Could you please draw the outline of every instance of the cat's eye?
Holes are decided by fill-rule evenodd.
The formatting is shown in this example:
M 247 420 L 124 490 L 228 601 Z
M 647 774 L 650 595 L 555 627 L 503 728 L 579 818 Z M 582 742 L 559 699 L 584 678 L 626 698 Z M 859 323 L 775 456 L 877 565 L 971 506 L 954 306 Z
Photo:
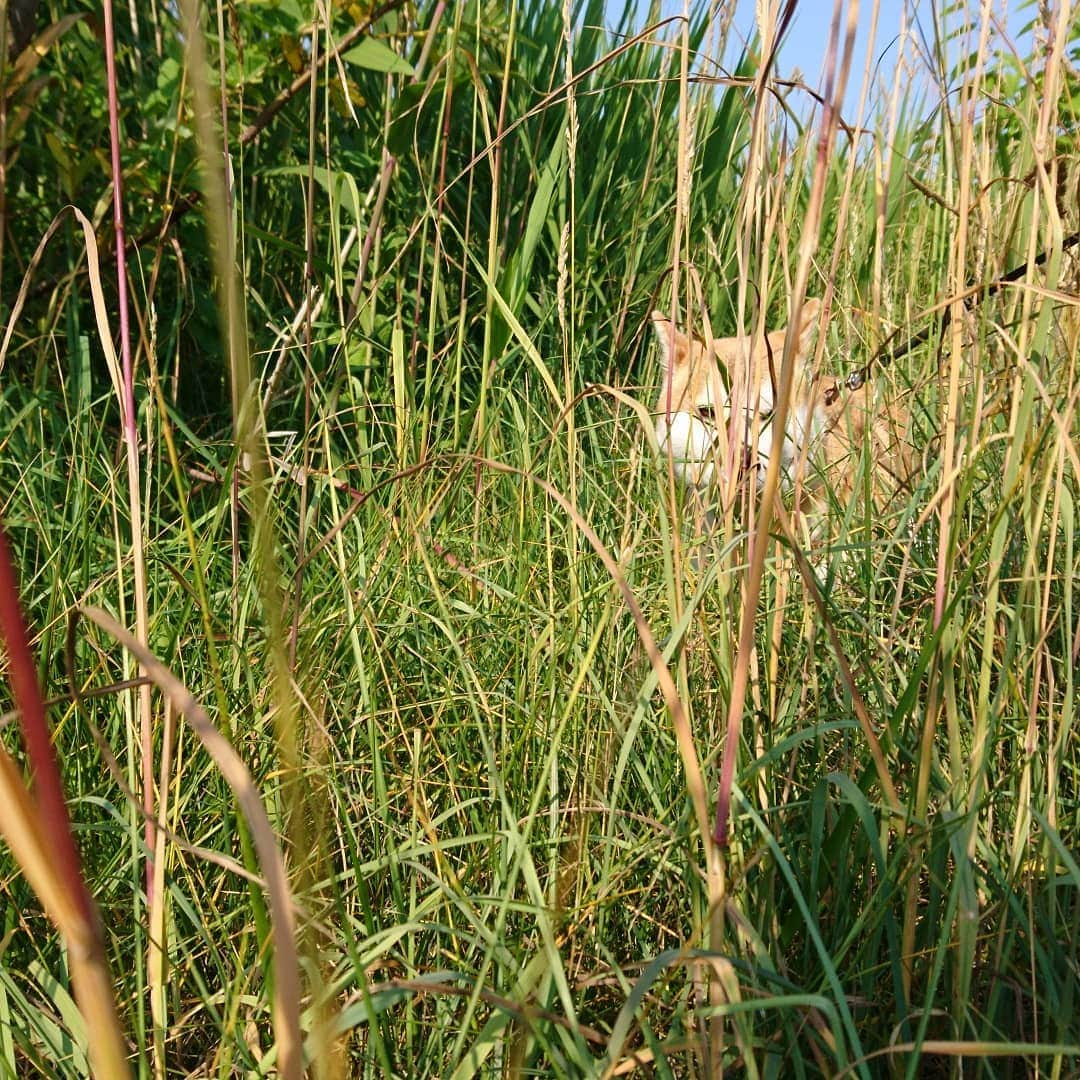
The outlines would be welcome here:
M 702 419 L 710 421 L 715 421 L 716 417 L 716 412 L 715 407 L 711 404 L 699 404 L 696 408 L 697 413 Z

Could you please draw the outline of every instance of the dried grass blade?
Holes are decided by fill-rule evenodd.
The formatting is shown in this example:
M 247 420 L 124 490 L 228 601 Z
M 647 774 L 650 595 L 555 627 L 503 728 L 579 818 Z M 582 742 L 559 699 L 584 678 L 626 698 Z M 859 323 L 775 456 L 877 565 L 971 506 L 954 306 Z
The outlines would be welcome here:
M 80 609 L 82 613 L 132 653 L 175 710 L 183 715 L 231 787 L 250 828 L 264 876 L 271 914 L 275 972 L 273 1005 L 278 1064 L 281 1076 L 291 1079 L 302 1077 L 300 1023 L 300 983 L 292 903 L 283 857 L 259 794 L 249 771 L 234 749 L 214 725 L 205 710 L 181 681 L 128 631 L 102 609 L 87 604 Z
M 24 874 L 66 942 L 76 999 L 86 1022 L 90 1056 L 96 1076 L 117 1077 L 129 1075 L 126 1047 L 116 1012 L 100 921 L 82 874 L 80 859 L 74 840 L 18 596 L 15 572 L 6 538 L 0 530 L 0 635 L 7 652 L 9 677 L 35 779 L 36 799 L 32 797 L 17 766 L 6 751 L 0 751 L 0 828 Z

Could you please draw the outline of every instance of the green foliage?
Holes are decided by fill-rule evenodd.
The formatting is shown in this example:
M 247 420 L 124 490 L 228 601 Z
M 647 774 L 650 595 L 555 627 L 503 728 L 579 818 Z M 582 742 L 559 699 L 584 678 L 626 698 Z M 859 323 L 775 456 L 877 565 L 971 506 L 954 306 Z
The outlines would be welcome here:
M 839 507 L 813 537 L 813 583 L 799 574 L 781 537 L 771 550 L 758 619 L 719 938 L 678 743 L 621 597 L 583 526 L 616 558 L 673 668 L 713 799 L 734 666 L 746 553 L 745 518 L 698 560 L 692 526 L 628 399 L 652 402 L 657 374 L 641 327 L 672 296 L 680 138 L 688 149 L 684 233 L 716 334 L 765 308 L 782 324 L 811 188 L 818 130 L 769 103 L 760 161 L 751 145 L 755 44 L 717 84 L 706 3 L 692 6 L 685 111 L 677 26 L 636 39 L 647 13 L 628 12 L 613 32 L 600 0 L 573 6 L 570 56 L 560 4 L 332 4 L 333 27 L 313 26 L 311 5 L 265 0 L 206 15 L 212 86 L 225 103 L 235 231 L 250 346 L 266 408 L 269 516 L 261 520 L 232 424 L 183 33 L 173 4 L 137 5 L 117 21 L 124 194 L 136 336 L 150 647 L 206 707 L 251 769 L 287 853 L 305 951 L 305 1049 L 333 1075 L 597 1075 L 649 1065 L 660 1075 L 706 1075 L 710 1061 L 745 1076 L 919 1074 L 965 1055 L 979 1075 L 1077 1067 L 1080 888 L 1075 696 L 1077 463 L 1075 253 L 1053 252 L 1025 286 L 999 290 L 969 310 L 957 354 L 937 307 L 965 284 L 995 277 L 1041 248 L 1070 209 L 1032 175 L 1044 79 L 1061 80 L 1047 178 L 1075 178 L 1075 32 L 1060 69 L 1027 79 L 1005 59 L 985 72 L 976 126 L 965 133 L 946 98 L 929 114 L 912 91 L 831 154 L 812 294 L 836 287 L 824 361 L 835 372 L 861 365 L 890 333 L 936 332 L 878 379 L 909 406 L 925 466 L 894 505 Z M 134 710 L 125 690 L 69 702 L 68 679 L 99 689 L 138 675 L 111 641 L 81 622 L 66 671 L 67 615 L 89 601 L 131 623 L 131 530 L 114 401 L 95 326 L 81 236 L 62 225 L 34 270 L 0 381 L 0 516 L 14 546 L 88 878 L 110 936 L 110 957 L 139 1072 L 263 1075 L 275 1068 L 264 919 L 230 786 L 188 730 L 156 705 L 155 754 L 168 750 L 164 1030 L 156 1033 L 148 1004 L 147 915 Z M 11 303 L 47 225 L 69 200 L 94 215 L 105 283 L 113 273 L 105 77 L 96 5 L 43 4 L 36 66 L 4 68 L 7 179 L 1 297 Z M 0 1075 L 87 1073 L 62 951 L 5 851 L 1 858 Z M 299 782 L 282 756 L 255 527 L 273 530 L 294 683 Z M 886 806 L 854 713 L 864 700 L 903 804 L 899 815 Z M 362 31 L 272 116 L 265 112 L 311 60 Z M 960 163 L 972 147 L 967 247 L 957 249 Z

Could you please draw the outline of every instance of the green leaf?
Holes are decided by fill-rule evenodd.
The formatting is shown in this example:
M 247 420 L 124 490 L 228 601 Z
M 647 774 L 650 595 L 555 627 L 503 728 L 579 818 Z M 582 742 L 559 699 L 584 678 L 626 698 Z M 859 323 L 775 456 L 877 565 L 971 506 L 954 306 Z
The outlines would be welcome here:
M 356 46 L 343 54 L 343 59 L 358 66 L 377 71 L 414 76 L 414 70 L 411 65 L 384 43 L 375 38 L 369 37 L 364 39 Z

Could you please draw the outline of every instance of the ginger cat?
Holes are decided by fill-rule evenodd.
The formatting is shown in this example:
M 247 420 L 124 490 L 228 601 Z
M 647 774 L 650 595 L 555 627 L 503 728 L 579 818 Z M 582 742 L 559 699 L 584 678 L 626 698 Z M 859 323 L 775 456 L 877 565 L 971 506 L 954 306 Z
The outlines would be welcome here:
M 821 313 L 821 301 L 809 298 L 802 308 L 796 343 L 795 372 L 787 419 L 782 435 L 773 425 L 774 383 L 779 377 L 786 327 L 753 341 L 748 337 L 714 338 L 710 344 L 686 335 L 658 310 L 651 317 L 660 346 L 664 379 L 656 409 L 656 434 L 662 452 L 671 455 L 676 473 L 688 488 L 715 501 L 729 497 L 736 487 L 730 481 L 753 475 L 760 491 L 771 454 L 782 454 L 782 490 L 799 489 L 802 509 L 827 502 L 829 492 L 844 506 L 863 481 L 859 467 L 864 446 L 870 454 L 870 490 L 875 501 L 892 493 L 911 476 L 911 453 L 907 438 L 908 419 L 900 410 L 876 402 L 874 372 L 858 389 L 849 389 L 832 378 L 818 379 L 810 369 Z

